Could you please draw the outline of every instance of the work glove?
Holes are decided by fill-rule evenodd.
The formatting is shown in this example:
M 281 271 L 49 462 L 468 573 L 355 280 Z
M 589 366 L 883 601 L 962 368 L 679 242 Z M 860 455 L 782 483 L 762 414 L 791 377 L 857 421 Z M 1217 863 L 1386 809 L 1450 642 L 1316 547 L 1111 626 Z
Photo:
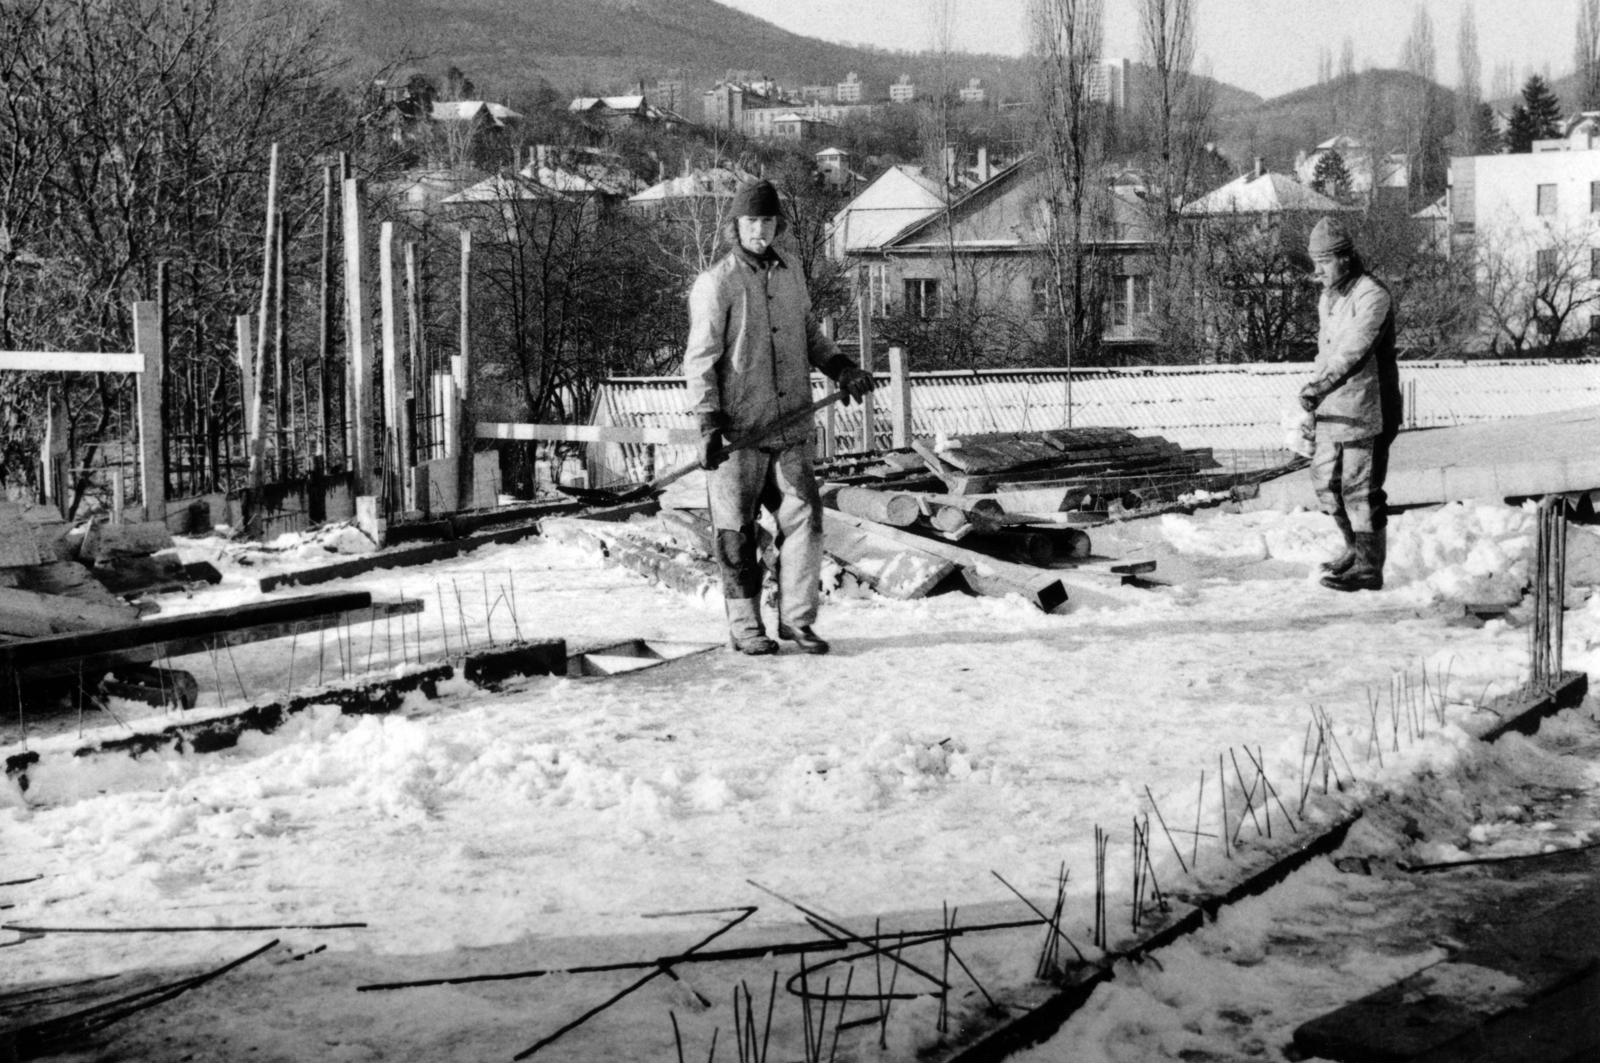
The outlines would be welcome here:
M 1317 391 L 1314 383 L 1308 383 L 1299 391 L 1299 404 L 1307 413 L 1314 413 L 1320 404 L 1322 397 Z
M 831 358 L 824 368 L 824 372 L 834 379 L 839 389 L 843 393 L 845 406 L 862 398 L 876 388 L 876 381 L 872 374 L 861 368 L 843 354 L 837 354 Z
M 700 464 L 706 471 L 713 471 L 721 465 L 726 456 L 725 450 L 728 421 L 726 414 L 719 412 L 702 414 L 700 421 L 701 435 L 698 453 Z

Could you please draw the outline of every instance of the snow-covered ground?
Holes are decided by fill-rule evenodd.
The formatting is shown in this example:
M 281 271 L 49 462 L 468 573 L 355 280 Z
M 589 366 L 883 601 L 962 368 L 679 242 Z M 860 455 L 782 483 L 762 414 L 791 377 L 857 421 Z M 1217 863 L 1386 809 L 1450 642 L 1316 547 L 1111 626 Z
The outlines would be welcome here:
M 818 627 L 835 645 L 828 657 L 746 658 L 718 649 L 620 678 L 531 679 L 494 695 L 461 683 L 385 717 L 316 709 L 220 754 L 72 757 L 74 748 L 126 732 L 117 724 L 30 738 L 29 789 L 0 786 L 0 881 L 41 877 L 0 891 L 8 924 L 63 927 L 209 926 L 367 922 L 363 930 L 107 935 L 0 931 L 0 989 L 92 975 L 222 962 L 277 935 L 288 951 L 280 961 L 235 973 L 164 1010 L 188 1017 L 177 1057 L 252 1058 L 502 1058 L 551 1032 L 627 983 L 578 977 L 357 995 L 355 983 L 669 953 L 715 931 L 727 914 L 658 919 L 657 913 L 759 905 L 759 911 L 713 947 L 734 947 L 791 936 L 799 915 L 753 882 L 866 933 L 878 914 L 937 926 L 942 903 L 1018 916 L 995 872 L 1044 903 L 1063 863 L 1070 871 L 1065 924 L 1081 946 L 1092 918 L 1095 826 L 1113 835 L 1106 876 L 1118 927 L 1126 923 L 1132 817 L 1157 812 L 1167 825 L 1214 835 L 1220 827 L 1219 757 L 1227 772 L 1230 827 L 1241 813 L 1251 750 L 1295 812 L 1313 712 L 1326 712 L 1340 744 L 1334 771 L 1367 787 L 1403 787 L 1422 769 L 1447 778 L 1480 749 L 1461 727 L 1484 700 L 1527 679 L 1528 633 L 1516 617 L 1469 625 L 1449 603 L 1513 600 L 1527 580 L 1535 533 L 1532 510 L 1474 503 L 1400 514 L 1391 525 L 1388 590 L 1345 596 L 1319 588 L 1309 570 L 1335 548 L 1331 522 L 1309 513 L 1170 515 L 1121 532 L 1123 546 L 1159 557 L 1166 580 L 1124 607 L 1043 615 L 1021 601 L 947 595 L 906 603 L 843 590 L 830 596 Z M 660 589 L 579 549 L 534 539 L 423 568 L 380 573 L 334 585 L 426 602 L 417 618 L 286 640 L 178 661 L 207 687 L 194 717 L 285 693 L 344 673 L 383 670 L 512 637 L 564 637 L 574 650 L 630 638 L 719 643 L 721 604 Z M 682 984 L 662 979 L 540 1053 L 567 1059 L 671 1058 L 670 1006 L 702 1053 L 715 1026 L 731 1037 L 730 981 L 709 967 L 693 979 L 715 1007 L 691 1016 Z M 260 575 L 309 562 L 298 549 L 239 562 L 218 540 L 186 544 L 225 570 L 221 588 L 163 604 L 168 613 L 250 599 Z M 1104 1019 L 1118 1006 L 1101 1001 L 1060 1035 L 1057 1058 L 1140 1058 L 1138 1024 Z M 1232 867 L 1214 838 L 1202 840 L 1191 876 L 1158 832 L 1153 856 L 1159 882 L 1175 891 L 1228 879 Z M 1593 672 L 1600 663 L 1600 595 L 1567 614 L 1566 668 Z M 1366 992 L 1421 963 L 1373 954 L 1336 991 Z M 925 998 L 901 1007 L 901 1054 L 932 1034 Z M 152 1018 L 124 1030 L 151 1060 L 175 1031 Z M 1423 856 L 1439 860 L 1500 842 L 1488 832 L 1438 845 Z M 784 1060 L 802 1054 L 797 1004 L 778 1024 Z M 1014 979 L 1032 958 L 986 956 L 991 975 Z M 1302 992 L 1291 980 L 1262 979 L 1260 996 Z M 1119 978 L 1112 995 L 1164 990 Z M 1247 824 L 1245 848 L 1266 845 Z

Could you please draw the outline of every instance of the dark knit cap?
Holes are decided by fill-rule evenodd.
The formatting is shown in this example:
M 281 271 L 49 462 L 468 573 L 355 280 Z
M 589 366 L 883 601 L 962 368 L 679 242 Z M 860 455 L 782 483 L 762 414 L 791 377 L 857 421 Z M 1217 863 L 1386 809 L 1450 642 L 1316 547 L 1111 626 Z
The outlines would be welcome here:
M 742 186 L 735 195 L 730 206 L 730 216 L 735 218 L 744 217 L 783 217 L 783 211 L 777 191 L 769 181 L 761 180 L 756 182 Z

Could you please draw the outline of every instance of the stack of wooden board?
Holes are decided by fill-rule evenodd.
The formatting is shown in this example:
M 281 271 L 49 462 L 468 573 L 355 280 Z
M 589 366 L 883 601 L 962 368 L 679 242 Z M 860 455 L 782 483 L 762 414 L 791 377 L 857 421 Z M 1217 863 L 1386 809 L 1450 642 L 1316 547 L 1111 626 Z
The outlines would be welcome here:
M 1197 486 L 1203 472 L 1218 467 L 1209 448 L 1186 449 L 1160 436 L 1140 436 L 1120 428 L 1077 428 L 1024 433 L 992 433 L 945 440 L 938 446 L 921 439 L 912 447 L 952 495 L 995 495 L 1010 512 L 1104 511 L 1114 505 L 1128 510 L 1157 501 L 1167 501 Z

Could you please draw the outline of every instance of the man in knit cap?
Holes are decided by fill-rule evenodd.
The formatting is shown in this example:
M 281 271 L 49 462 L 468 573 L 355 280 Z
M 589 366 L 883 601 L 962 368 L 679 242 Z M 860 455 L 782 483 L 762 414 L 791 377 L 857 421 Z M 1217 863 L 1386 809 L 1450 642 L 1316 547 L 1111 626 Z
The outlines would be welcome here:
M 1326 216 L 1313 228 L 1308 245 L 1316 277 L 1323 289 L 1319 301 L 1319 337 L 1313 377 L 1299 392 L 1300 405 L 1316 417 L 1312 475 L 1321 508 L 1332 516 L 1344 538 L 1345 550 L 1337 559 L 1324 563 L 1323 585 L 1339 591 L 1380 590 L 1385 556 L 1386 495 L 1384 489 L 1390 447 L 1400 423 L 1401 401 L 1396 360 L 1394 308 L 1388 289 L 1368 272 L 1344 221 Z
M 874 378 L 838 352 L 814 321 L 805 280 L 797 261 L 773 247 L 787 226 L 777 191 L 768 181 L 742 186 L 730 204 L 729 253 L 697 277 L 690 296 L 690 329 L 684 363 L 691 412 L 700 419 L 700 457 L 708 473 L 709 502 L 732 647 L 748 655 L 775 653 L 778 645 L 767 636 L 760 609 L 763 574 L 757 548 L 756 522 L 762 505 L 773 513 L 776 526 L 778 605 L 777 635 L 806 653 L 825 654 L 830 646 L 812 630 L 819 606 L 823 516 L 812 460 L 814 425 L 808 418 L 757 446 L 722 454 L 726 440 L 769 426 L 811 405 L 811 371 L 816 368 L 837 381 L 848 402 L 873 390 Z

